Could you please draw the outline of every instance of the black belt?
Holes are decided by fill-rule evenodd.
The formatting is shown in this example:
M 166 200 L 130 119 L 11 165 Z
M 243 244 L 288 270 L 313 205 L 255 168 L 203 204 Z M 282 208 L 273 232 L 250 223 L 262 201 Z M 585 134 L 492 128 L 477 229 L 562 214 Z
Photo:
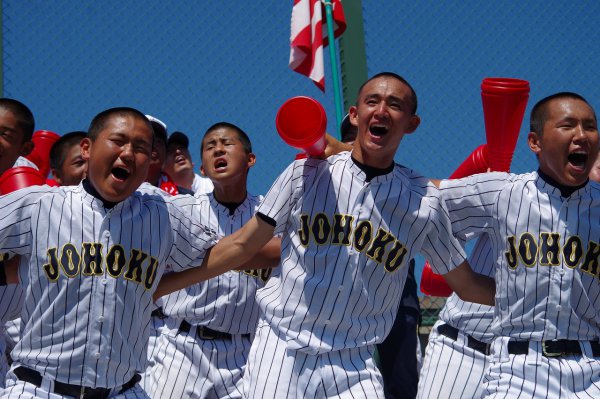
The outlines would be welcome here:
M 64 383 L 55 380 L 53 393 L 60 395 L 74 397 L 84 399 L 104 399 L 109 397 L 112 391 L 122 393 L 134 387 L 141 379 L 140 375 L 136 374 L 126 383 L 120 387 L 114 388 L 94 388 Z M 40 388 L 42 384 L 42 376 L 38 371 L 24 367 L 18 367 L 12 371 L 17 377 L 18 379 L 32 384 Z
M 233 337 L 233 335 L 228 333 L 213 330 L 207 327 L 198 325 L 196 328 L 196 335 L 199 339 L 210 340 L 218 339 L 231 340 Z M 183 320 L 180 325 L 177 333 L 189 333 L 192 326 L 189 322 Z M 240 334 L 241 337 L 250 339 L 250 334 Z
M 576 355 L 582 355 L 581 344 L 580 346 L 581 341 L 571 340 L 559 340 L 541 341 L 542 354 L 547 357 L 558 357 Z M 529 349 L 529 341 L 518 341 L 510 340 L 508 343 L 508 354 L 527 354 Z M 589 341 L 592 349 L 593 357 L 600 357 L 600 342 L 596 341 Z
M 467 346 L 487 356 L 490 354 L 490 344 L 478 340 L 469 335 L 465 334 L 467 337 Z M 438 333 L 443 335 L 456 341 L 458 338 L 459 330 L 456 328 L 448 324 L 442 324 L 437 327 Z

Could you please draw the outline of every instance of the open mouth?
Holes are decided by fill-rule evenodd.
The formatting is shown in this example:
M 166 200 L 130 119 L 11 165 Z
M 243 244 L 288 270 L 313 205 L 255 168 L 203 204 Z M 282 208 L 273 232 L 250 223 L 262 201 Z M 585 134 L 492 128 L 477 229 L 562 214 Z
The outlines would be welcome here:
M 214 166 L 216 171 L 217 170 L 227 167 L 227 161 L 223 159 L 219 159 L 217 161 L 216 159 Z
M 116 167 L 112 169 L 111 172 L 114 177 L 119 180 L 125 180 L 129 177 L 130 173 L 130 172 L 123 168 L 119 167 Z
M 372 125 L 369 130 L 371 134 L 377 137 L 381 137 L 385 135 L 388 131 L 388 128 L 384 126 L 382 126 Z
M 588 157 L 588 153 L 576 152 L 568 155 L 568 162 L 573 166 L 578 169 L 584 169 L 587 163 Z

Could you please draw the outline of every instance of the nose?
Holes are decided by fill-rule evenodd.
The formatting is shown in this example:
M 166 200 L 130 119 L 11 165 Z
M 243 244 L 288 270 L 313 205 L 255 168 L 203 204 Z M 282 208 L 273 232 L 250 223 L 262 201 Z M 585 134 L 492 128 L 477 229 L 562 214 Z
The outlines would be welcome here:
M 585 127 L 581 124 L 578 124 L 575 129 L 574 136 L 574 141 L 583 141 L 587 140 L 588 136 L 586 135 L 586 131 Z
M 385 103 L 386 102 L 381 101 L 377 106 L 375 110 L 375 115 L 380 116 L 385 115 L 387 111 L 387 107 Z
M 133 145 L 130 143 L 124 144 L 121 148 L 120 158 L 123 160 L 129 160 L 133 158 Z

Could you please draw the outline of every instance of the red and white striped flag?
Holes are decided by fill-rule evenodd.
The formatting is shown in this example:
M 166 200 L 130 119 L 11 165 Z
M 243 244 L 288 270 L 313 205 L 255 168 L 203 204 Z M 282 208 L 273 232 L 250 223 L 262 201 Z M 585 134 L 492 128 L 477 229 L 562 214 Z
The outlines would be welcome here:
M 325 87 L 324 80 L 324 68 L 323 49 L 328 43 L 326 35 L 328 29 L 323 29 L 325 10 L 321 0 L 294 0 L 291 22 L 291 47 L 289 65 L 291 69 L 310 78 L 323 92 Z M 334 35 L 336 39 L 345 31 L 346 23 L 341 0 L 327 0 L 332 2 L 332 12 L 334 23 Z

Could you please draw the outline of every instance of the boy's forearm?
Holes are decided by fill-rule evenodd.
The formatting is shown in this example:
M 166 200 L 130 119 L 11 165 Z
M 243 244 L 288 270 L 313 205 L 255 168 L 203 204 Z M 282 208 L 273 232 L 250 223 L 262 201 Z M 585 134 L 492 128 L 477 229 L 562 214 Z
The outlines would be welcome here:
M 495 281 L 491 278 L 474 272 L 466 260 L 459 266 L 443 276 L 452 290 L 457 293 L 460 298 L 464 301 L 483 304 L 490 306 L 494 306 L 495 302 L 495 296 L 496 288 Z

